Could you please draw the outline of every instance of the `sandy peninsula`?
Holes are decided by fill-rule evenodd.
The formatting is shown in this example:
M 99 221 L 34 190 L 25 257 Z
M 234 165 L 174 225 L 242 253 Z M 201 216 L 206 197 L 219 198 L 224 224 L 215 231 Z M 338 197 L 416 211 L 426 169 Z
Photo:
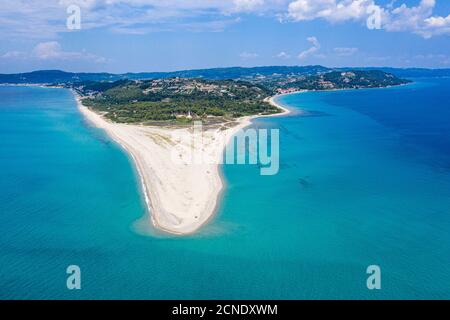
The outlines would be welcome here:
M 249 125 L 256 116 L 239 118 L 235 122 L 222 125 L 216 128 L 203 131 L 201 135 L 192 128 L 172 128 L 114 123 L 86 107 L 82 103 L 82 98 L 75 94 L 79 110 L 95 126 L 102 129 L 131 155 L 140 177 L 143 193 L 148 207 L 151 220 L 155 227 L 170 233 L 182 235 L 194 233 L 214 215 L 224 185 L 220 170 L 220 163 L 225 145 L 235 133 Z M 194 145 L 195 151 L 217 160 L 216 162 L 188 163 L 181 161 L 174 161 L 174 148 L 184 147 L 187 142 L 179 137 L 191 136 L 195 141 L 202 141 L 201 145 Z M 283 110 L 279 115 L 286 115 L 290 111 L 275 102 L 275 98 L 269 98 L 269 102 Z
M 276 101 L 276 99 L 282 96 L 289 95 L 287 94 L 280 94 L 278 95 L 266 98 L 265 101 L 269 102 L 271 105 L 276 107 L 282 110 L 283 111 L 277 114 L 270 115 L 270 117 L 282 116 L 286 116 L 288 114 L 292 112 Z M 298 93 L 297 91 L 296 93 Z

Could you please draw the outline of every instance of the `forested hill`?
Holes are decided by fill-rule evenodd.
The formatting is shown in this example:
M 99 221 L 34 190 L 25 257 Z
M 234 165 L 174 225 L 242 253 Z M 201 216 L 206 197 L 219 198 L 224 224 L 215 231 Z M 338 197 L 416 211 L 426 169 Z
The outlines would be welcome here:
M 169 72 L 154 72 L 132 73 L 117 74 L 107 73 L 78 73 L 66 72 L 58 70 L 44 70 L 25 73 L 9 74 L 0 74 L 0 83 L 21 84 L 62 84 L 73 83 L 83 81 L 114 81 L 127 79 L 134 80 L 138 80 L 166 78 L 201 78 L 213 80 L 235 79 L 248 80 L 264 77 L 304 76 L 318 74 L 333 71 L 342 71 L 359 70 L 363 71 L 376 70 L 387 72 L 399 77 L 419 77 L 450 76 L 450 69 L 430 69 L 412 68 L 408 69 L 390 68 L 329 68 L 321 66 L 265 66 L 261 67 L 246 68 L 238 67 L 189 70 Z
M 345 89 L 376 88 L 392 86 L 408 83 L 409 81 L 380 70 L 350 69 L 331 69 L 321 66 L 270 66 L 268 67 L 242 68 L 223 68 L 180 71 L 164 73 L 129 73 L 120 75 L 105 73 L 69 73 L 56 70 L 35 72 L 11 75 L 0 75 L 0 83 L 39 84 L 58 85 L 73 89 L 84 97 L 84 104 L 98 111 L 103 112 L 105 116 L 116 122 L 141 123 L 156 121 L 189 122 L 195 119 L 211 120 L 211 118 L 228 120 L 247 115 L 278 113 L 278 109 L 267 102 L 266 98 L 279 93 L 285 93 L 303 90 L 322 90 Z
M 165 121 L 188 122 L 194 119 L 210 119 L 211 117 L 231 119 L 247 115 L 270 114 L 280 112 L 277 108 L 268 103 L 266 99 L 274 94 L 306 90 L 373 88 L 384 87 L 403 84 L 410 81 L 398 78 L 391 74 L 380 71 L 365 71 L 355 70 L 343 72 L 335 71 L 302 75 L 298 74 L 263 76 L 252 78 L 247 81 L 237 80 L 210 80 L 199 78 L 164 78 L 149 80 L 122 80 L 111 82 L 84 81 L 66 85 L 75 90 L 84 97 L 83 104 L 103 113 L 107 118 L 117 122 L 136 123 L 143 123 L 153 121 Z
M 266 81 L 265 86 L 281 93 L 288 91 L 311 90 L 325 90 L 348 89 L 379 88 L 399 85 L 411 82 L 410 80 L 402 79 L 397 77 L 392 74 L 377 70 L 361 71 L 363 70 L 352 70 L 348 71 L 333 71 L 314 75 L 300 76 L 299 77 L 291 76 L 281 79 L 274 79 L 274 81 Z
M 205 119 L 209 117 L 230 119 L 247 115 L 278 113 L 279 109 L 263 100 L 273 93 L 265 87 L 241 81 L 229 80 L 213 80 L 176 78 L 141 81 L 123 80 L 113 83 L 89 83 L 85 85 L 77 86 L 74 89 L 84 96 L 83 104 L 103 114 L 108 118 L 116 122 L 135 123 L 143 123 L 153 121 L 174 121 L 178 123 L 189 122 L 193 119 Z

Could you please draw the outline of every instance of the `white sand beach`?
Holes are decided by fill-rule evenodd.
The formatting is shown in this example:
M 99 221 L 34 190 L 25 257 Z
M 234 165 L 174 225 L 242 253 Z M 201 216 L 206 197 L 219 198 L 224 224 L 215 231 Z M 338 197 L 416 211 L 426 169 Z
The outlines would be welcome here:
M 272 105 L 282 110 L 283 112 L 277 114 L 271 115 L 269 116 L 273 117 L 280 116 L 285 116 L 291 112 L 290 110 L 286 108 L 282 105 L 276 102 L 276 99 L 287 94 L 278 94 L 280 95 L 273 96 L 269 98 L 264 99 Z M 296 93 L 298 93 L 297 91 Z
M 151 219 L 155 227 L 170 233 L 183 235 L 193 233 L 203 225 L 214 215 L 224 184 L 221 178 L 219 160 L 222 156 L 225 145 L 237 131 L 244 128 L 250 124 L 253 117 L 244 117 L 231 124 L 227 124 L 210 131 L 204 131 L 201 136 L 194 132 L 192 128 L 172 128 L 114 123 L 106 119 L 99 114 L 82 105 L 82 99 L 75 94 L 79 109 L 84 116 L 97 127 L 103 129 L 132 156 L 141 180 L 143 192 L 145 197 Z M 218 160 L 216 163 L 183 163 L 173 160 L 173 153 L 176 145 L 183 147 L 186 141 L 180 141 L 177 137 L 190 135 L 197 141 L 202 141 L 201 145 L 193 147 L 202 150 L 194 150 Z M 275 116 L 286 115 L 289 111 L 275 102 L 272 97 L 270 103 L 284 110 Z

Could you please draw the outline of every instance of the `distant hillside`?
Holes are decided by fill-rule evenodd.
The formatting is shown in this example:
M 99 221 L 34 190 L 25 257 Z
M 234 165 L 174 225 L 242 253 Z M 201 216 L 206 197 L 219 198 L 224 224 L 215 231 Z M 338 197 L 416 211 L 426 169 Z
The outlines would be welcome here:
M 288 76 L 299 76 L 312 75 L 334 71 L 366 70 L 378 70 L 391 73 L 398 77 L 435 77 L 450 76 L 450 69 L 431 69 L 411 68 L 407 69 L 387 68 L 329 68 L 321 66 L 269 66 L 265 67 L 244 68 L 240 67 L 221 68 L 189 70 L 170 72 L 152 72 L 116 74 L 106 73 L 74 73 L 57 70 L 46 70 L 15 74 L 0 74 L 0 83 L 22 84 L 26 83 L 37 84 L 63 84 L 80 82 L 85 81 L 113 81 L 129 79 L 134 80 L 138 80 L 168 78 L 180 77 L 181 78 L 202 78 L 212 80 L 238 79 L 243 80 L 255 80 L 267 78 L 280 78 Z
M 263 67 L 244 68 L 242 67 L 218 68 L 208 69 L 188 70 L 164 73 L 152 73 L 126 74 L 131 78 L 165 78 L 179 77 L 182 78 L 203 78 L 213 80 L 238 79 L 249 79 L 261 76 L 269 76 L 278 75 L 282 76 L 289 75 L 299 75 L 316 74 L 322 72 L 327 72 L 331 69 L 321 66 L 267 66 Z
M 80 81 L 86 81 L 90 80 L 95 81 L 114 81 L 119 80 L 125 78 L 123 76 L 106 73 L 76 73 L 66 72 L 58 70 L 44 70 L 40 71 L 36 71 L 27 73 L 11 74 L 0 74 L 0 83 L 22 84 L 26 83 L 35 84 L 44 84 L 67 83 L 72 83 Z
M 324 90 L 347 89 L 374 88 L 393 86 L 409 83 L 411 80 L 402 79 L 390 73 L 379 70 L 351 70 L 347 71 L 333 71 L 325 73 L 298 77 L 287 77 L 284 79 L 267 83 L 266 86 L 275 90 L 281 93 L 303 90 Z
M 330 71 L 330 69 L 322 66 L 294 66 L 290 67 L 284 66 L 269 66 L 265 67 L 244 68 L 240 67 L 220 68 L 191 70 L 187 70 L 171 72 L 152 72 L 116 74 L 106 73 L 74 73 L 57 70 L 46 70 L 15 74 L 0 74 L 0 83 L 24 84 L 23 83 L 41 84 L 45 83 L 50 84 L 72 83 L 84 81 L 114 81 L 127 79 L 138 80 L 168 78 L 173 78 L 177 77 L 184 78 L 203 78 L 213 80 L 240 79 L 249 79 L 261 76 L 283 75 L 304 75 Z
M 368 70 L 380 70 L 386 72 L 391 73 L 398 77 L 414 78 L 427 77 L 450 77 L 450 69 L 437 69 L 415 68 L 407 68 L 403 69 L 399 68 L 379 67 L 381 68 L 355 68 L 353 69 Z

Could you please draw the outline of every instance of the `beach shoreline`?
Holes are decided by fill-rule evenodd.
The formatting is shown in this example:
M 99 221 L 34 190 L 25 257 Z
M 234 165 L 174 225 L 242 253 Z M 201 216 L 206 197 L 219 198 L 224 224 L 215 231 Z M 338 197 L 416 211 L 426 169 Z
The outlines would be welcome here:
M 79 110 L 84 117 L 95 126 L 102 129 L 130 155 L 139 177 L 141 188 L 146 204 L 150 220 L 155 228 L 176 235 L 188 235 L 196 232 L 211 220 L 217 212 L 225 185 L 220 163 L 216 164 L 191 165 L 180 167 L 170 162 L 170 152 L 174 142 L 170 136 L 175 132 L 186 133 L 190 129 L 168 128 L 114 123 L 83 105 L 81 97 L 72 89 Z M 222 129 L 213 132 L 215 137 L 205 134 L 200 138 L 206 142 L 202 147 L 203 152 L 211 153 L 213 157 L 221 157 L 224 149 L 234 134 L 250 125 L 252 120 L 259 117 L 280 116 L 290 114 L 289 110 L 275 101 L 276 96 L 268 98 L 268 102 L 282 110 L 282 112 L 277 114 L 248 116 L 236 119 L 236 125 L 230 128 Z M 226 144 L 218 146 L 217 136 Z

